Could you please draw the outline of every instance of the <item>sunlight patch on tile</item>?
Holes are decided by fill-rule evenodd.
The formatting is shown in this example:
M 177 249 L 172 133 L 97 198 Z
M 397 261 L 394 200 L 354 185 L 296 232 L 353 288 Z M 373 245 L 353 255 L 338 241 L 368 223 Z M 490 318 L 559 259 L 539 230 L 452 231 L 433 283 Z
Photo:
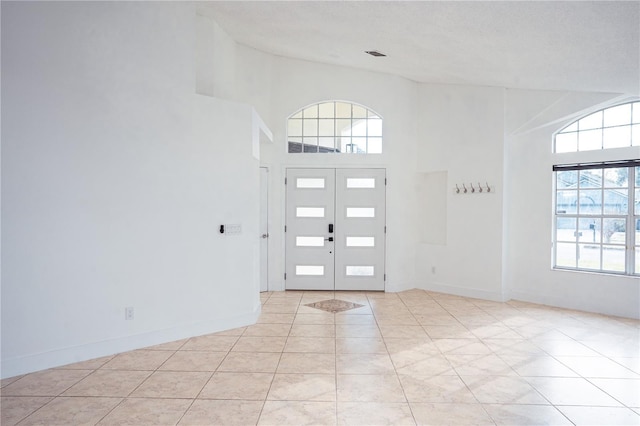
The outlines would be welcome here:
M 308 304 L 304 305 L 306 306 L 314 308 L 333 313 L 344 312 L 353 309 L 359 308 L 365 306 L 360 304 L 336 299 L 329 299 L 331 300 L 326 300 Z

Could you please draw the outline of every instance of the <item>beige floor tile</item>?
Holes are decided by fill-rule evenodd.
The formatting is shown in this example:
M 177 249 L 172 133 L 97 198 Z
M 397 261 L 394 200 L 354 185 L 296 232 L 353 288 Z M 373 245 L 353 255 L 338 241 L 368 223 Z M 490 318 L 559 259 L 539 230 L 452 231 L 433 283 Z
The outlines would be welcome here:
M 429 339 L 401 339 L 387 338 L 384 339 L 388 352 L 392 354 L 408 351 L 409 352 L 421 352 L 427 354 L 441 354 L 440 349 Z
M 494 375 L 501 376 L 516 375 L 516 373 L 512 368 L 496 355 L 470 355 L 446 354 L 445 356 L 460 376 L 465 376 L 482 375 L 487 376 Z
M 327 312 L 323 313 L 314 314 L 304 313 L 300 313 L 295 316 L 294 325 L 302 324 L 317 325 L 333 325 L 335 322 L 335 315 L 332 313 Z
M 535 377 L 531 377 L 526 380 L 533 386 L 547 399 L 554 405 L 599 406 L 621 406 L 620 402 L 616 401 L 604 392 L 583 378 Z
M 194 337 L 186 342 L 181 348 L 182 351 L 187 350 L 223 352 L 230 351 L 239 338 L 239 336 L 229 336 L 207 335 Z
M 58 369 L 72 369 L 89 370 L 93 370 L 101 368 L 104 364 L 111 360 L 115 355 L 111 355 L 113 356 L 108 356 L 84 361 L 71 364 L 65 365 L 61 367 L 58 367 Z
M 221 331 L 213 333 L 212 335 L 219 336 L 242 336 L 245 331 L 247 327 L 237 327 L 239 328 L 235 328 Z
M 541 356 L 539 357 L 550 356 L 540 348 L 529 341 L 523 340 L 495 339 L 483 339 L 482 342 L 493 352 L 500 356 Z
M 286 352 L 282 354 L 277 370 L 277 373 L 293 373 L 300 374 L 304 373 L 317 374 L 335 374 L 336 370 L 336 360 L 334 354 L 312 353 L 290 353 Z
M 0 424 L 4 426 L 13 426 L 29 415 L 43 406 L 53 399 L 53 397 L 42 397 L 20 396 L 13 397 L 7 396 L 2 396 L 0 400 Z
M 3 388 L 14 382 L 23 377 L 25 376 L 23 375 L 19 375 L 21 376 L 17 376 L 1 379 L 0 382 L 0 388 Z
M 303 401 L 336 401 L 336 380 L 335 375 L 305 374 L 276 374 L 272 383 L 267 399 L 272 400 Z
M 373 338 L 336 338 L 336 353 L 373 353 L 386 354 L 387 352 L 386 346 L 384 340 Z
M 101 425 L 116 425 L 120 426 L 129 425 L 133 426 L 148 425 L 173 425 L 177 423 L 192 403 L 190 399 L 164 399 L 130 398 L 125 400 L 118 406 L 99 423 Z
M 235 352 L 230 352 L 218 368 L 218 371 L 225 372 L 256 372 L 271 373 L 275 372 L 281 355 L 282 354 L 276 353 Z
M 19 379 L 2 388 L 2 396 L 55 396 L 59 395 L 80 381 L 91 373 L 91 370 L 72 370 L 55 369 L 51 370 L 46 370 L 26 375 Z
M 612 360 L 639 374 L 640 374 L 640 357 L 612 357 Z
M 640 408 L 640 379 L 589 379 L 590 382 L 608 394 L 628 407 Z
M 299 309 L 299 305 L 285 304 L 264 304 L 261 309 L 261 313 L 278 314 L 295 314 Z
M 452 316 L 443 310 L 436 314 L 432 310 L 428 313 L 420 314 L 414 314 L 415 317 L 419 324 L 425 326 L 458 326 L 461 324 Z
M 419 322 L 416 319 L 412 313 L 407 313 L 403 315 L 376 315 L 376 319 L 378 323 L 381 327 L 386 326 L 392 327 L 394 326 L 398 327 L 403 326 L 412 327 L 416 327 L 420 326 Z
M 169 371 L 192 371 L 211 372 L 215 371 L 227 354 L 227 352 L 193 351 L 176 351 L 158 370 Z
M 557 408 L 576 425 L 592 425 L 596 426 L 609 425 L 640 425 L 640 415 L 632 410 L 624 407 L 588 407 L 562 406 Z
M 301 337 L 297 337 L 289 336 L 284 349 L 284 352 L 296 352 L 319 353 L 335 353 L 335 338 L 323 338 Z
M 433 339 L 433 341 L 438 348 L 444 353 L 457 354 L 490 354 L 494 352 L 479 339 L 446 339 Z
M 376 320 L 373 315 L 353 315 L 335 314 L 335 324 L 365 325 L 376 325 Z
M 355 375 L 345 375 L 337 374 L 337 389 L 338 401 L 359 402 L 406 402 L 403 389 L 396 374 L 380 375 L 371 374 Z
M 417 325 L 413 326 L 409 325 L 388 325 L 380 324 L 380 331 L 384 339 L 385 338 L 402 338 L 413 339 L 428 338 L 427 334 L 421 326 Z
M 601 355 L 586 346 L 573 340 L 543 340 L 539 338 L 535 338 L 530 341 L 532 343 L 539 347 L 550 355 L 555 356 L 574 357 L 597 357 Z
M 152 371 L 130 371 L 108 370 L 98 370 L 72 387 L 63 394 L 65 396 L 92 396 L 97 397 L 101 396 L 112 397 L 126 397 L 142 383 L 147 377 L 151 375 Z
M 175 351 L 140 350 L 115 355 L 115 357 L 103 365 L 100 369 L 129 370 L 136 370 L 143 371 L 154 370 L 160 367 Z
M 513 368 L 516 373 L 524 377 L 528 376 L 531 377 L 539 376 L 550 377 L 575 377 L 579 376 L 575 372 L 552 357 L 548 356 L 530 355 L 502 355 L 501 353 L 500 358 Z
M 640 375 L 615 362 L 603 357 L 574 357 L 556 356 L 555 358 L 562 363 L 583 377 L 594 378 L 640 378 Z
M 234 373 L 216 372 L 207 383 L 202 390 L 198 397 L 200 399 L 242 400 L 258 400 L 263 401 L 266 397 L 272 382 L 274 374 L 270 373 Z
M 222 425 L 237 426 L 256 425 L 263 406 L 263 401 L 239 400 L 230 401 L 228 400 L 196 400 L 188 410 L 180 421 L 179 425 L 192 426 L 201 426 Z
M 98 422 L 123 400 L 119 398 L 90 397 L 58 397 L 43 407 L 19 424 L 22 425 L 92 425 Z
M 448 360 L 442 354 L 436 354 L 426 353 L 419 351 L 407 351 L 403 352 L 390 354 L 398 374 L 405 375 L 447 375 L 456 374 Z
M 436 426 L 445 425 L 458 425 L 462 426 L 475 425 L 494 425 L 493 421 L 480 404 L 446 404 L 424 403 L 410 403 L 413 414 L 418 425 L 432 425 Z
M 498 426 L 529 425 L 572 425 L 572 423 L 559 411 L 554 407 L 550 405 L 514 405 L 500 404 L 498 405 L 485 405 L 483 406 Z
M 379 329 L 377 325 L 373 324 L 337 324 L 335 327 L 336 337 L 349 337 L 372 338 L 381 338 L 382 336 Z
M 524 379 L 517 376 L 461 376 L 462 379 L 479 402 L 489 404 L 547 404 L 549 403 L 541 394 Z
M 292 324 L 294 320 L 296 315 L 293 313 L 262 313 L 259 318 L 257 322 L 259 324 Z
M 476 399 L 463 381 L 458 376 L 452 375 L 420 376 L 401 375 L 399 377 L 407 399 L 410 402 L 441 403 L 477 403 Z
M 338 402 L 337 407 L 337 413 L 338 425 L 359 425 L 363 426 L 384 425 L 395 425 L 400 426 L 416 424 L 408 404 L 404 403 L 356 402 Z
M 336 334 L 335 330 L 335 326 L 332 324 L 329 325 L 325 324 L 298 324 L 294 322 L 290 332 L 290 336 L 295 337 L 313 337 L 334 338 Z
M 423 327 L 430 338 L 435 339 L 472 339 L 476 338 L 468 329 L 461 325 L 457 326 L 424 325 Z
M 232 352 L 277 352 L 279 353 L 283 351 L 287 338 L 283 336 L 257 337 L 251 336 L 242 336 L 232 349 Z
M 148 378 L 130 395 L 131 397 L 164 398 L 195 398 L 200 392 L 208 381 L 212 374 L 208 372 L 184 372 L 162 371 L 156 371 Z
M 388 354 L 336 354 L 336 369 L 338 374 L 395 374 L 395 369 Z
M 336 424 L 336 402 L 296 401 L 266 401 L 257 425 L 283 425 L 324 425 L 328 426 Z
M 261 336 L 259 337 L 274 336 L 276 337 L 281 336 L 288 336 L 292 325 L 286 324 L 256 324 L 248 327 L 242 337 L 251 336 Z

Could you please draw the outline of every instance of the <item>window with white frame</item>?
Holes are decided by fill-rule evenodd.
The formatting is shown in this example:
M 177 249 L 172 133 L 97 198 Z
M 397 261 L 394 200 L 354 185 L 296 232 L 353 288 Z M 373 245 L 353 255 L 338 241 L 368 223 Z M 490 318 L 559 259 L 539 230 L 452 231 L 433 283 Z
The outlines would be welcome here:
M 619 162 L 566 165 L 554 165 L 555 185 L 555 218 L 554 267 L 560 269 L 569 269 L 635 275 L 640 273 L 640 160 L 619 161 Z
M 287 129 L 288 153 L 346 153 L 377 154 L 382 153 L 382 118 L 375 112 L 361 105 L 342 101 L 328 101 L 309 106 L 298 111 L 288 118 Z
M 615 106 L 595 112 L 574 122 L 558 132 L 554 139 L 554 149 L 555 153 L 573 152 L 636 146 L 640 146 L 640 101 Z

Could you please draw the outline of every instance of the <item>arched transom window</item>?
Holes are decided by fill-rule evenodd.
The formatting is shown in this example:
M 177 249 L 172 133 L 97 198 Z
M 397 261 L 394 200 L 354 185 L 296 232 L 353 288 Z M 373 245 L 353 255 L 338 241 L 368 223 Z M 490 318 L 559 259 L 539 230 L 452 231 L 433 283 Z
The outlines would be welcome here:
M 555 152 L 559 153 L 595 150 L 636 146 L 640 146 L 640 102 L 633 102 L 612 107 L 593 113 L 574 122 L 558 132 L 555 137 Z
M 342 101 L 328 101 L 312 105 L 302 109 L 291 115 L 288 119 L 288 127 L 287 136 L 289 153 L 345 153 L 378 154 L 382 152 L 382 118 L 375 112 L 361 105 Z

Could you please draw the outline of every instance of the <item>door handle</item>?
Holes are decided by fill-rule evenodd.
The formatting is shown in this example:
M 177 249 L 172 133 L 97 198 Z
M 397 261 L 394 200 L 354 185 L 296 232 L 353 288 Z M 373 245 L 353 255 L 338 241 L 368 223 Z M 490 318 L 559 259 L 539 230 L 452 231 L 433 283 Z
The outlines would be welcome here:
M 329 238 L 325 238 L 325 241 L 333 242 L 334 240 L 334 238 L 332 237 L 327 237 Z
M 328 231 L 329 233 L 333 233 L 334 231 L 334 226 L 333 224 L 329 224 L 328 227 Z
M 265 239 L 269 237 L 269 234 L 267 233 L 264 234 L 263 235 L 262 233 L 261 238 Z

